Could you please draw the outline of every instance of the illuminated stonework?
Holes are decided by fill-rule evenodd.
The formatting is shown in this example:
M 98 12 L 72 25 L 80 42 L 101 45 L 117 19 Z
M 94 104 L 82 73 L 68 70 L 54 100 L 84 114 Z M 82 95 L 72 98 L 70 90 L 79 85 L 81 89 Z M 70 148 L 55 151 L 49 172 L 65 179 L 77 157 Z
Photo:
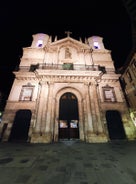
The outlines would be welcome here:
M 25 141 L 35 143 L 45 143 L 56 142 L 65 139 L 79 139 L 79 140 L 91 143 L 96 142 L 106 142 L 115 139 L 134 139 L 136 135 L 134 126 L 130 119 L 126 104 L 119 81 L 120 75 L 115 73 L 114 65 L 111 56 L 111 51 L 104 48 L 103 38 L 98 36 L 94 36 L 87 38 L 86 43 L 73 39 L 67 32 L 67 37 L 52 41 L 51 36 L 40 33 L 33 36 L 32 46 L 23 49 L 23 54 L 20 63 L 18 71 L 14 71 L 15 79 L 7 101 L 1 124 L 1 129 L 2 141 Z

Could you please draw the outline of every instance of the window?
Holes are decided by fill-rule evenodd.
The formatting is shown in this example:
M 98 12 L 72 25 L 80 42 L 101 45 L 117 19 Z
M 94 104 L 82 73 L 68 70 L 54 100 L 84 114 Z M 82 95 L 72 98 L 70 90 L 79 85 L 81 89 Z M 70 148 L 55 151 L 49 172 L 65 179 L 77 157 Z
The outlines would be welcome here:
M 37 45 L 37 47 L 42 47 L 43 43 L 43 40 L 38 40 Z
M 27 86 L 23 86 L 21 92 L 19 100 L 22 101 L 31 101 L 32 100 L 33 86 L 31 87 Z
M 2 112 L 0 110 L 0 124 L 2 120 Z
M 70 128 L 78 128 L 78 120 L 71 120 L 70 124 Z
M 132 78 L 130 73 L 129 70 L 126 72 L 127 77 L 128 77 L 130 83 L 132 80 Z
M 107 87 L 103 87 L 103 89 L 104 101 L 109 102 L 115 102 L 116 101 L 115 96 L 114 88 L 112 87 L 105 86 Z
M 136 60 L 134 59 L 133 58 L 132 65 L 133 69 L 136 69 Z
M 68 128 L 68 124 L 67 120 L 60 120 L 59 123 L 59 128 Z
M 134 96 L 136 96 L 136 85 L 134 83 L 132 84 L 133 88 Z
M 121 85 L 123 88 L 124 89 L 125 89 L 127 84 L 124 78 L 122 78 L 124 77 L 120 78 Z
M 98 42 L 94 42 L 94 48 L 96 49 L 100 49 L 99 43 Z

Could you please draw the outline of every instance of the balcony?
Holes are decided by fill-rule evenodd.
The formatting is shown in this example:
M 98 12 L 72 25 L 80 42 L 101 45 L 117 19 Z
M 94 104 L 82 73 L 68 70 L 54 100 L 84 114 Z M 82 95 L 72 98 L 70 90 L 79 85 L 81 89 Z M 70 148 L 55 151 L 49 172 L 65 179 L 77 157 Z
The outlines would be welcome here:
M 104 73 L 115 73 L 115 72 L 114 68 L 105 68 L 104 66 L 96 65 L 88 65 L 78 64 L 68 63 L 64 63 L 62 64 L 39 64 L 28 66 L 20 66 L 15 69 L 15 71 L 28 72 L 33 72 L 38 69 L 43 70 L 69 70 L 84 71 L 100 71 Z

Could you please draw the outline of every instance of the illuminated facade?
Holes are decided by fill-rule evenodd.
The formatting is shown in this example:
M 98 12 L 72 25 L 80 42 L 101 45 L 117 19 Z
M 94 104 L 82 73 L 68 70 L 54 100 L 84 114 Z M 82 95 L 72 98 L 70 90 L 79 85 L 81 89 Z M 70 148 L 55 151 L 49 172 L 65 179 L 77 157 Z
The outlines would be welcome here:
M 45 143 L 56 142 L 62 140 L 71 140 L 75 139 L 91 143 L 96 142 L 106 142 L 115 139 L 124 139 L 133 140 L 136 136 L 135 127 L 131 120 L 123 93 L 120 84 L 119 79 L 120 75 L 116 74 L 110 50 L 105 49 L 103 42 L 103 38 L 98 36 L 92 36 L 85 40 L 85 43 L 72 38 L 68 32 L 65 38 L 52 41 L 51 36 L 42 33 L 33 35 L 33 40 L 31 46 L 23 49 L 23 54 L 19 66 L 18 71 L 14 71 L 15 78 L 10 92 L 2 119 L 1 128 L 2 141 L 25 141 L 35 143 Z
M 134 122 L 134 123 L 136 127 L 136 53 L 135 53 L 128 64 L 124 68 L 122 72 L 121 79 L 122 87 L 124 91 L 128 105 L 131 117 L 133 122 Z
M 122 0 L 123 3 L 129 16 L 131 25 L 132 44 L 132 47 L 127 59 L 124 65 L 121 69 L 121 78 L 120 76 L 123 92 L 124 90 L 124 95 L 126 98 L 130 114 L 132 120 L 136 127 L 136 7 L 136 1 L 134 0 Z

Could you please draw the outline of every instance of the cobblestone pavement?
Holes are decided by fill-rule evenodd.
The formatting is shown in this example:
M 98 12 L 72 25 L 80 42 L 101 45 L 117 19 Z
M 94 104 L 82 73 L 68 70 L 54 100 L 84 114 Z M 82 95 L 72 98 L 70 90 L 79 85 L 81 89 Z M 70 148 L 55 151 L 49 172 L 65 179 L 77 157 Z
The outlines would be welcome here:
M 106 143 L 87 143 L 76 141 L 67 141 L 63 142 L 48 144 L 41 144 L 19 143 L 0 143 L 0 184 L 136 184 L 136 141 L 117 141 Z

